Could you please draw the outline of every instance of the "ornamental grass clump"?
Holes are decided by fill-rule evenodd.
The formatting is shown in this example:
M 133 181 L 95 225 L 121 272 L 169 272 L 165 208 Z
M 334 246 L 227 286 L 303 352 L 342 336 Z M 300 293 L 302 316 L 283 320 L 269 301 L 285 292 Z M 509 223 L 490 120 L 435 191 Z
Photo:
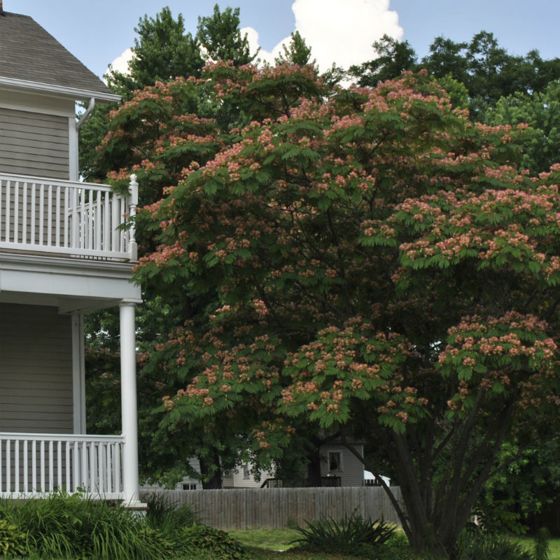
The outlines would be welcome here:
M 153 493 L 144 498 L 148 507 L 146 516 L 146 520 L 149 526 L 162 532 L 167 535 L 174 535 L 183 528 L 191 527 L 197 522 L 197 518 L 191 507 L 186 504 L 180 505 L 171 501 L 161 494 Z
M 460 540 L 459 545 L 459 560 L 534 560 L 534 556 L 519 544 L 514 542 L 506 536 L 476 531 L 466 531 Z
M 355 512 L 350 516 L 346 516 L 339 521 L 332 518 L 325 518 L 312 522 L 307 522 L 307 527 L 298 529 L 300 537 L 293 542 L 301 549 L 316 552 L 327 552 L 365 556 L 371 556 L 373 550 L 387 542 L 395 532 L 396 527 L 388 524 L 381 520 L 374 521 L 362 517 Z
M 28 541 L 28 537 L 27 533 L 23 531 L 16 525 L 5 519 L 0 519 L 0 556 L 4 558 L 27 557 L 30 551 Z
M 18 503 L 5 501 L 0 506 L 0 517 L 15 525 L 24 533 L 28 535 L 29 550 L 33 558 L 50 559 L 59 559 L 94 558 L 98 560 L 157 560 L 172 556 L 174 549 L 173 543 L 160 532 L 148 526 L 145 521 L 124 508 L 101 501 L 97 501 L 78 496 L 67 496 L 60 493 L 47 498 Z

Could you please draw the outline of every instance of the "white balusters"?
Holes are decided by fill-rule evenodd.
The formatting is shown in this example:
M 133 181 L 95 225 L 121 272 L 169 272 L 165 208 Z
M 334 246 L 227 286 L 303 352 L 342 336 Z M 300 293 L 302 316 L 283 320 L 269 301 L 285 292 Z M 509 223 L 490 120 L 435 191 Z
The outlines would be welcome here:
M 128 197 L 115 194 L 110 186 L 75 182 L 51 180 L 20 176 L 0 175 L 0 249 L 55 253 L 83 258 L 122 260 L 136 260 L 136 247 L 133 228 L 128 233 L 123 226 L 130 217 L 135 217 L 138 187 L 134 177 L 131 182 L 131 191 Z
M 44 496 L 55 491 L 64 491 L 70 493 L 82 492 L 94 498 L 122 499 L 123 495 L 121 466 L 122 462 L 123 440 L 122 436 L 103 436 L 20 434 L 0 434 L 0 497 L 19 498 Z

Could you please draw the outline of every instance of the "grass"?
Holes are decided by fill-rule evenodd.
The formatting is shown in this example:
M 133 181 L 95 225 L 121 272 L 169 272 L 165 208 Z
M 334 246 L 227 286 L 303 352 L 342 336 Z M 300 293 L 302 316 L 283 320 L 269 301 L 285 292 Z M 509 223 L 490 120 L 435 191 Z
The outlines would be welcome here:
M 240 530 L 228 531 L 230 535 L 238 540 L 245 546 L 249 548 L 261 549 L 269 551 L 280 552 L 285 552 L 294 546 L 290 543 L 300 535 L 296 530 L 288 529 L 256 529 L 254 530 Z
M 288 529 L 260 529 L 256 530 L 240 530 L 228 531 L 230 535 L 238 540 L 251 551 L 251 559 L 256 560 L 280 559 L 287 560 L 356 560 L 355 557 L 336 555 L 329 555 L 313 553 L 291 552 L 288 551 L 295 546 L 291 543 L 300 535 L 296 530 Z
M 560 539 L 552 539 L 549 541 L 550 549 L 550 556 L 549 560 L 560 560 Z M 519 539 L 521 543 L 525 545 L 529 550 L 533 550 L 533 540 L 529 537 L 525 538 Z
M 269 558 L 273 559 L 275 558 L 287 560 L 349 560 L 353 557 L 335 555 L 326 556 L 323 554 L 306 554 L 297 552 L 287 553 L 293 546 L 291 543 L 300 534 L 296 531 L 291 529 L 260 529 L 258 530 L 241 530 L 229 531 L 230 534 L 248 548 L 250 549 L 255 560 L 265 560 Z M 560 539 L 552 539 L 550 542 L 550 560 L 560 560 Z M 524 538 L 519 540 L 531 551 L 533 548 L 533 540 L 530 538 Z
M 307 553 L 275 552 L 267 551 L 260 549 L 251 549 L 252 560 L 266 560 L 270 559 L 297 560 L 356 560 L 356 556 L 326 555 L 323 553 L 315 554 L 311 553 L 305 554 Z

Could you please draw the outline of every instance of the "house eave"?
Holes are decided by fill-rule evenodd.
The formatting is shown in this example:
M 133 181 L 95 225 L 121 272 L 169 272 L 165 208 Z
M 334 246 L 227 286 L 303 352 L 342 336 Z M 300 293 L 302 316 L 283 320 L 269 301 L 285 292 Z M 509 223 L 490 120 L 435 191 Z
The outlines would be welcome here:
M 67 97 L 78 100 L 85 100 L 93 98 L 99 101 L 112 102 L 120 102 L 121 96 L 115 94 L 96 91 L 84 89 L 30 81 L 4 77 L 0 77 L 0 87 L 5 87 L 22 91 L 26 91 Z

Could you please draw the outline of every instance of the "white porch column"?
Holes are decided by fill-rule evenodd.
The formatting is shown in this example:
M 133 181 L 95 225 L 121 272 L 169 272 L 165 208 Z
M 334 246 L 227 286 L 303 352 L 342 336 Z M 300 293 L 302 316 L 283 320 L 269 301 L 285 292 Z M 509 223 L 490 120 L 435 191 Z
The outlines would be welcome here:
M 135 310 L 135 303 L 121 303 L 120 308 L 120 340 L 121 374 L 122 431 L 124 440 L 123 463 L 123 486 L 125 503 L 132 506 L 139 503 L 138 454 L 137 403 L 136 384 Z

